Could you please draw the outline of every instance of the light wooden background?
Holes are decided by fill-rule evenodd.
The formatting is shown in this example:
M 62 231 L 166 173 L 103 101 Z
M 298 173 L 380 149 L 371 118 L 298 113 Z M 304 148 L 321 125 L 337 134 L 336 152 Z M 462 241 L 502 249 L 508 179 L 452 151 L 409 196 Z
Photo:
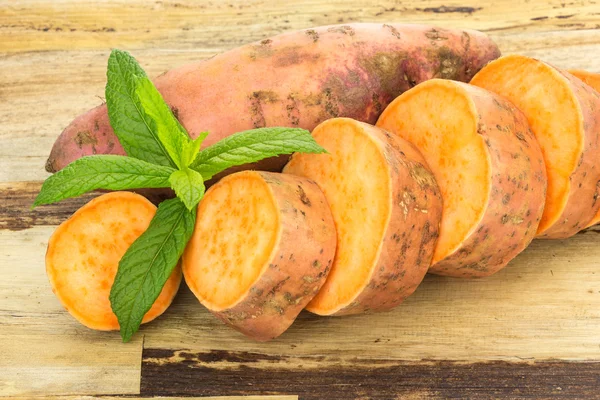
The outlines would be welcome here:
M 484 30 L 496 40 L 504 53 L 516 52 L 545 60 L 561 67 L 600 71 L 600 3 L 591 0 L 401 1 L 316 0 L 276 1 L 141 1 L 0 0 L 0 396 L 83 395 L 285 395 L 271 399 L 320 398 L 391 398 L 391 394 L 417 397 L 543 397 L 600 398 L 600 232 L 591 230 L 564 241 L 537 241 L 504 270 L 489 279 L 471 281 L 429 276 L 406 303 L 391 313 L 330 319 L 304 314 L 284 336 L 267 344 L 254 343 L 217 322 L 184 287 L 173 305 L 160 319 L 144 327 L 131 343 L 121 344 L 118 333 L 95 332 L 82 327 L 64 311 L 50 290 L 44 269 L 44 255 L 48 237 L 58 223 L 68 217 L 88 197 L 30 213 L 28 208 L 44 178 L 44 162 L 57 135 L 75 116 L 101 102 L 110 47 L 131 50 L 150 75 L 285 31 L 335 23 L 368 22 L 415 22 Z

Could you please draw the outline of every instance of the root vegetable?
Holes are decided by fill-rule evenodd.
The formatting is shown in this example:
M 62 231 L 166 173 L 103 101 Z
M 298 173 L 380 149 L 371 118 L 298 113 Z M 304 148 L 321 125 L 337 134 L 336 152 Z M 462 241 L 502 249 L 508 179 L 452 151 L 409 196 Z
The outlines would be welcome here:
M 187 284 L 203 305 L 224 322 L 251 338 L 262 341 L 273 339 L 284 332 L 321 287 L 330 269 L 336 246 L 335 228 L 329 207 L 322 192 L 314 182 L 304 178 L 266 172 L 245 171 L 230 175 L 210 188 L 199 205 L 195 230 L 183 257 L 183 271 Z
M 394 100 L 382 114 L 377 125 L 409 141 L 422 152 L 441 189 L 444 206 L 439 238 L 430 273 L 460 277 L 480 277 L 493 274 L 504 266 L 530 243 L 534 236 L 543 211 L 546 186 L 546 179 L 542 153 L 528 126 L 525 116 L 505 99 L 479 88 L 459 82 L 434 79 L 419 85 Z
M 373 126 L 347 118 L 329 119 L 315 128 L 312 137 L 331 154 L 294 154 L 284 169 L 284 173 L 303 176 L 316 181 L 323 191 L 331 208 L 336 227 L 338 246 L 331 271 L 324 286 L 307 307 L 309 311 L 322 315 L 340 315 L 387 310 L 399 304 L 416 289 L 429 267 L 438 234 L 442 206 L 439 190 L 421 155 L 409 143 Z

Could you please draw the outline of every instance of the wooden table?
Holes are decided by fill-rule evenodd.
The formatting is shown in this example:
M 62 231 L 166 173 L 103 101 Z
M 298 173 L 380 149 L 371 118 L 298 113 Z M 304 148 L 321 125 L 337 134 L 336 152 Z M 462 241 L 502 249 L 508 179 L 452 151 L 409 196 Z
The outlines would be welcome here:
M 568 240 L 536 241 L 502 272 L 484 280 L 463 280 L 429 276 L 404 305 L 389 313 L 341 318 L 320 318 L 305 312 L 285 335 L 271 343 L 256 343 L 225 327 L 200 306 L 187 288 L 183 288 L 171 308 L 156 321 L 143 327 L 130 343 L 121 344 L 118 333 L 88 331 L 67 314 L 51 292 L 44 270 L 44 253 L 50 232 L 91 196 L 32 211 L 28 209 L 45 176 L 44 163 L 55 137 L 75 116 L 102 101 L 107 56 L 111 46 L 130 50 L 152 76 L 184 62 L 208 58 L 216 53 L 284 31 L 334 23 L 404 21 L 479 29 L 488 32 L 506 53 L 515 52 L 544 59 L 561 67 L 600 71 L 600 2 L 576 0 L 533 0 L 481 2 L 386 0 L 376 2 L 355 0 L 237 1 L 132 1 L 0 0 L 0 396 L 47 396 L 221 396 L 230 400 L 245 395 L 276 399 L 489 398 L 600 398 L 600 229 L 581 233 Z

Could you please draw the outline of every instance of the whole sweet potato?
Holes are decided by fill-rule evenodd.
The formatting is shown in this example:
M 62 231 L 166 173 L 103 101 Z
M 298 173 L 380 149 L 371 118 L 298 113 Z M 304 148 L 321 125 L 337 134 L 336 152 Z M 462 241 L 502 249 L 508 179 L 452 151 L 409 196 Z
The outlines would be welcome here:
M 336 249 L 335 226 L 324 195 L 315 183 L 305 178 L 267 172 L 243 171 L 226 177 L 210 188 L 199 205 L 195 230 L 183 256 L 183 271 L 187 284 L 203 305 L 224 322 L 253 339 L 263 341 L 275 338 L 284 332 L 324 283 L 330 269 Z
M 518 55 L 509 55 L 490 63 L 475 76 L 471 83 L 496 93 L 508 99 L 524 113 L 534 134 L 540 145 L 544 156 L 548 180 L 548 189 L 543 217 L 538 228 L 538 238 L 566 238 L 576 233 L 590 224 L 600 209 L 600 163 L 600 95 L 590 87 L 567 72 L 558 69 L 542 61 Z
M 324 286 L 307 307 L 309 311 L 322 315 L 342 315 L 389 310 L 398 305 L 417 288 L 429 268 L 438 235 L 442 209 L 442 199 L 438 187 L 421 154 L 409 143 L 371 125 L 346 118 L 335 118 L 324 122 L 314 129 L 313 136 L 330 154 L 294 154 L 284 169 L 284 173 L 303 176 L 316 181 L 323 191 L 331 208 L 336 227 L 338 246 L 331 271 Z
M 445 29 L 422 25 L 382 24 L 365 23 L 323 27 L 284 34 L 226 52 L 208 60 L 176 68 L 156 78 L 155 84 L 182 124 L 194 138 L 203 130 L 211 133 L 202 145 L 208 146 L 235 132 L 258 127 L 271 126 L 299 127 L 311 130 L 322 121 L 334 117 L 349 117 L 373 124 L 387 104 L 402 92 L 423 81 L 435 77 L 467 81 L 485 64 L 499 56 L 499 49 L 488 37 L 478 31 Z M 56 172 L 79 157 L 92 154 L 120 154 L 124 152 L 110 126 L 105 105 L 101 105 L 75 119 L 62 133 L 54 145 L 46 166 L 48 172 Z M 259 169 L 280 170 L 287 158 L 281 157 L 264 161 Z
M 439 238 L 430 272 L 443 275 L 462 277 L 480 277 L 492 274 L 503 267 L 529 244 L 535 235 L 543 211 L 546 188 L 546 178 L 543 157 L 539 146 L 530 130 L 525 116 L 510 102 L 490 92 L 464 83 L 435 79 L 421 84 L 395 99 L 382 114 L 377 125 L 408 140 L 422 152 L 441 189 L 444 207 Z

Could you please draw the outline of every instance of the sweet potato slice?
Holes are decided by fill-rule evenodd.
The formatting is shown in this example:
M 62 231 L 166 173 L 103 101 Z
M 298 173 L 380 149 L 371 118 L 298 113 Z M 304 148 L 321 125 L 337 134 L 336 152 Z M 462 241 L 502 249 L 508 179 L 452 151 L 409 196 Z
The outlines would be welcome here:
M 564 73 L 544 62 L 523 56 L 509 55 L 489 64 L 474 77 L 471 83 L 499 94 L 509 100 L 524 112 L 543 152 L 548 179 L 548 187 L 544 213 L 538 229 L 538 236 L 544 238 L 566 238 L 588 226 L 600 208 L 598 199 L 600 175 L 600 165 L 597 161 L 600 157 L 600 98 L 598 93 L 570 74 Z
M 581 80 L 597 92 L 600 93 L 600 73 L 594 73 L 581 70 L 570 70 L 568 72 Z M 594 217 L 588 224 L 587 227 L 600 223 L 600 208 Z
M 295 154 L 284 169 L 284 173 L 303 176 L 315 180 L 322 189 L 331 208 L 336 227 L 338 246 L 330 275 L 322 289 L 308 305 L 307 310 L 320 315 L 340 315 L 387 310 L 399 304 L 416 289 L 427 271 L 433 254 L 441 216 L 441 197 L 438 188 L 421 155 L 408 143 L 368 124 L 345 118 L 337 118 L 326 121 L 315 128 L 312 137 L 328 151 L 329 155 Z
M 50 238 L 46 255 L 46 269 L 53 291 L 67 311 L 81 323 L 90 328 L 100 330 L 119 330 L 119 325 L 116 315 L 112 312 L 109 295 L 118 267 L 119 261 L 129 247 L 147 228 L 156 212 L 156 207 L 143 196 L 128 192 L 112 192 L 95 198 L 82 207 L 56 229 Z M 177 292 L 181 281 L 181 269 L 178 265 L 174 270 L 154 304 L 144 317 L 142 323 L 148 322 L 159 316 L 168 308 Z
M 230 175 L 210 188 L 199 206 L 195 230 L 183 256 L 183 271 L 186 282 L 201 303 L 221 320 L 249 337 L 261 341 L 273 339 L 283 333 L 293 322 L 299 313 L 320 289 L 330 269 L 336 246 L 335 226 L 324 195 L 316 184 L 308 179 L 269 172 L 244 171 Z
M 504 266 L 530 243 L 534 236 L 543 210 L 546 185 L 545 171 L 541 151 L 527 124 L 527 120 L 520 111 L 506 100 L 482 89 L 459 82 L 435 79 L 419 85 L 395 99 L 384 111 L 377 125 L 409 141 L 421 151 L 433 172 L 442 192 L 444 206 L 439 238 L 430 272 L 438 274 L 462 277 L 480 277 L 493 274 Z

